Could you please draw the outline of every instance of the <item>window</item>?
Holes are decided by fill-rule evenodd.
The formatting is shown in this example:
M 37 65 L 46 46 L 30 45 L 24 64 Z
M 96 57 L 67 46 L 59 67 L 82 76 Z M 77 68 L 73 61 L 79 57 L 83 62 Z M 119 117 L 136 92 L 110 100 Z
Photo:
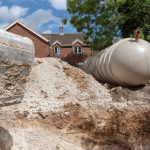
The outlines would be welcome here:
M 82 47 L 77 47 L 77 46 L 72 49 L 74 49 L 74 53 L 79 54 L 83 53 L 82 52 Z
M 61 48 L 59 47 L 55 47 L 54 50 L 55 54 L 61 54 Z

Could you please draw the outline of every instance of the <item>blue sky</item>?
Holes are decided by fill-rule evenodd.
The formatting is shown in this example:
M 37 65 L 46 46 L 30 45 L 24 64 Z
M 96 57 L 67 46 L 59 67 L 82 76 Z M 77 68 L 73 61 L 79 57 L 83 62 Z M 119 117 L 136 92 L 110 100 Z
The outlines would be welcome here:
M 61 20 L 64 18 L 70 18 L 70 16 L 66 9 L 66 0 L 0 0 L 0 28 L 4 28 L 11 24 L 13 21 L 18 20 L 19 20 L 26 25 L 31 28 L 41 33 L 57 33 L 58 31 L 59 26 L 61 26 Z M 72 32 L 76 32 L 76 30 L 73 26 L 68 23 L 68 24 L 64 26 L 64 29 L 66 33 Z

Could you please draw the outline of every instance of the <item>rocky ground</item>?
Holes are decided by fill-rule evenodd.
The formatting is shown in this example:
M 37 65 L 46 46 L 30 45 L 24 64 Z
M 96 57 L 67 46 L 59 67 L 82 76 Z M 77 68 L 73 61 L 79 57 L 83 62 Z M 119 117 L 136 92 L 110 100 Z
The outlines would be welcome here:
M 119 86 L 115 87 L 111 85 L 98 83 L 92 76 L 87 74 L 80 69 L 71 66 L 59 59 L 53 58 L 44 58 L 42 59 L 36 59 L 28 77 L 25 76 L 28 71 L 23 71 L 26 66 L 14 66 L 8 67 L 3 71 L 1 71 L 0 79 L 1 81 L 0 110 L 0 149 L 4 150 L 85 150 L 150 150 L 150 86 L 131 88 L 127 88 Z M 23 94 L 22 98 L 16 97 Z

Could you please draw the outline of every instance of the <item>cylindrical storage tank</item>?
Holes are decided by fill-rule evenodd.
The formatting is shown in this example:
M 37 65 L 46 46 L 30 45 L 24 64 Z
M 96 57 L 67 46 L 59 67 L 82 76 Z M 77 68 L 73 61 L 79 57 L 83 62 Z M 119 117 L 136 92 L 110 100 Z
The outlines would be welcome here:
M 18 35 L 2 30 L 0 30 L 0 60 L 2 61 L 6 61 L 18 64 L 25 64 L 29 65 L 33 63 L 34 59 L 35 52 L 34 48 L 34 44 L 33 44 L 32 40 L 26 37 L 22 37 Z
M 7 106 L 12 104 L 16 104 L 20 102 L 23 98 L 27 80 L 27 76 L 29 75 L 31 68 L 31 66 L 34 60 L 34 46 L 32 41 L 28 38 L 22 37 L 18 35 L 4 31 L 5 30 L 0 30 L 0 93 L 1 91 L 0 98 L 0 102 L 1 100 L 0 107 L 2 107 Z
M 146 41 L 141 39 L 137 41 L 135 39 L 131 38 L 127 38 L 127 39 L 120 40 L 120 41 L 105 49 L 94 56 L 92 56 L 86 60 L 83 66 L 83 70 L 88 73 L 92 74 L 95 78 L 101 82 L 105 82 L 126 86 L 136 86 L 145 84 L 150 78 L 150 43 Z

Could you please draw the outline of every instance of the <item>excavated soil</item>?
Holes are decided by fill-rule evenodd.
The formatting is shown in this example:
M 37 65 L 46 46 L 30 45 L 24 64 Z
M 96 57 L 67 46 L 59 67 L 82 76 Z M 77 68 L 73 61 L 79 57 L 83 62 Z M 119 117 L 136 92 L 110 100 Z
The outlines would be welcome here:
M 118 87 L 114 87 L 108 84 L 99 84 L 92 76 L 87 74 L 80 69 L 73 67 L 59 59 L 53 58 L 44 58 L 42 59 L 36 59 L 29 76 L 25 78 L 27 83 L 21 82 L 20 87 L 24 97 L 20 103 L 14 103 L 14 100 L 9 99 L 9 105 L 4 106 L 2 101 L 3 107 L 0 107 L 0 148 L 3 150 L 38 150 L 36 149 L 45 150 L 125 150 L 150 150 L 150 144 L 150 86 L 146 85 L 145 87 L 133 88 L 131 89 L 119 86 Z M 5 90 L 6 86 L 2 86 L 4 93 L 0 96 L 2 97 L 10 91 Z M 11 84 L 12 85 L 11 89 L 17 89 L 18 86 Z M 6 70 L 6 74 L 2 76 L 8 77 L 7 72 L 11 70 Z M 7 80 L 12 82 L 12 77 Z M 21 74 L 18 79 L 22 79 Z M 13 72 L 10 76 L 14 76 Z

